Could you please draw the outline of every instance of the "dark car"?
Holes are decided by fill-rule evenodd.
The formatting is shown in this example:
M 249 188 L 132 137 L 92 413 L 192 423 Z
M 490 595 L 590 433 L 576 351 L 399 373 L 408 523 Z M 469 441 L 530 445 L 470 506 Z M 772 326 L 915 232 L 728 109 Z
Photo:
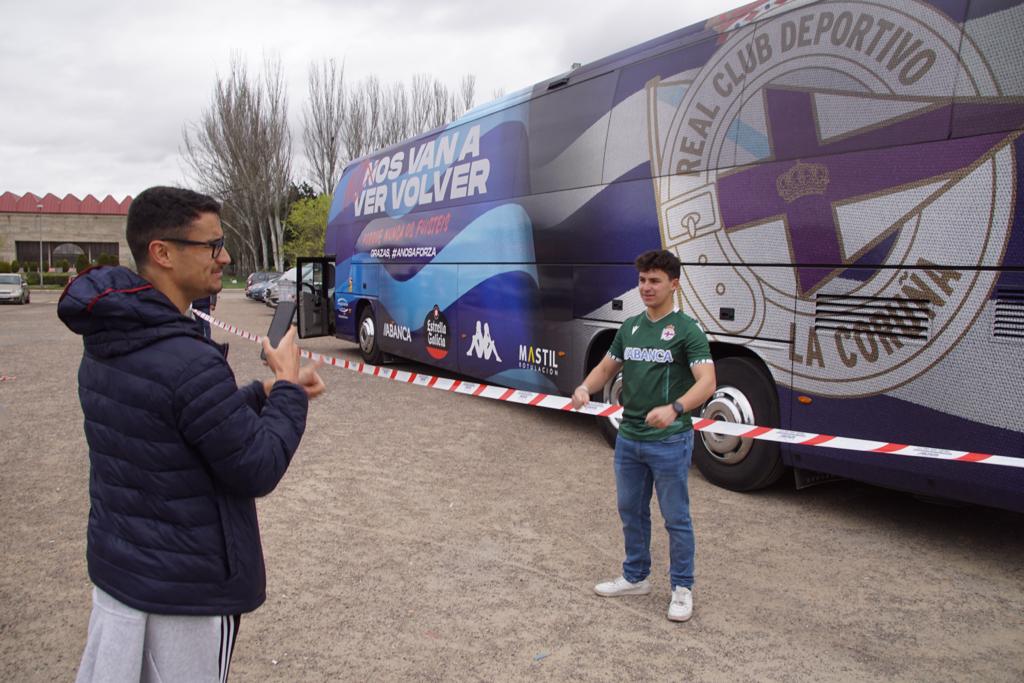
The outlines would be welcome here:
M 272 282 L 280 277 L 281 273 L 270 271 L 257 271 L 249 275 L 246 282 L 245 293 L 248 298 L 261 301 L 263 300 L 263 289 Z
M 30 302 L 30 292 L 28 284 L 23 275 L 19 273 L 0 273 L 0 302 L 5 303 L 13 303 L 26 304 Z

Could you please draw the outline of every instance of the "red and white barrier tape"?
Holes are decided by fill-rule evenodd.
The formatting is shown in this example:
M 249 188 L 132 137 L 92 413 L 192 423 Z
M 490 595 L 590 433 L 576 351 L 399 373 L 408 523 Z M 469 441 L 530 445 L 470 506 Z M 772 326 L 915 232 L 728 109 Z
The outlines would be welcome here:
M 988 464 L 1024 468 L 1024 458 L 983 453 L 943 449 L 803 432 L 699 418 L 692 418 L 694 430 L 743 438 L 751 438 L 790 444 L 831 448 L 905 456 Z M 325 364 L 395 381 L 462 394 L 551 409 L 577 412 L 602 417 L 621 417 L 622 406 L 594 402 L 574 411 L 570 398 L 403 371 L 340 359 L 327 355 L 301 350 L 302 357 L 314 360 L 323 360 Z M 258 343 L 262 343 L 262 337 L 215 319 L 199 311 L 192 311 L 195 315 L 228 332 Z

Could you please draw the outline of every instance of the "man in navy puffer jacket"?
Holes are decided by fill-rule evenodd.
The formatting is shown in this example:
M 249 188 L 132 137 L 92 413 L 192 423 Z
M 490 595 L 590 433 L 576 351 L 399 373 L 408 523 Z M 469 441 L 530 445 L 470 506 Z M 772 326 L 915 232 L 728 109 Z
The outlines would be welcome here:
M 79 390 L 90 456 L 90 509 L 87 537 L 88 569 L 94 588 L 94 608 L 78 680 L 225 680 L 240 614 L 255 609 L 265 601 L 265 572 L 254 498 L 269 494 L 282 478 L 304 432 L 308 401 L 325 389 L 314 366 L 301 367 L 293 330 L 275 349 L 265 342 L 266 359 L 276 379 L 238 387 L 222 348 L 204 337 L 199 323 L 185 316 L 191 301 L 219 292 L 221 272 L 229 262 L 216 200 L 188 190 L 157 187 L 144 191 L 132 202 L 127 219 L 127 239 L 139 271 L 106 267 L 87 270 L 69 284 L 59 303 L 58 316 L 73 331 L 83 336 L 84 352 L 79 372 Z

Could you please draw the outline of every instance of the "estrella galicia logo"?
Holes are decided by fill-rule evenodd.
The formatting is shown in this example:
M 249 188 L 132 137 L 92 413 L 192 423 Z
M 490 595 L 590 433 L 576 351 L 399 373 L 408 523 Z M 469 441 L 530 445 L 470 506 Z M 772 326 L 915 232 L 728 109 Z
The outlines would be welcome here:
M 434 359 L 441 360 L 448 355 L 451 345 L 450 326 L 446 318 L 437 305 L 435 305 L 424 321 L 424 327 L 427 353 Z

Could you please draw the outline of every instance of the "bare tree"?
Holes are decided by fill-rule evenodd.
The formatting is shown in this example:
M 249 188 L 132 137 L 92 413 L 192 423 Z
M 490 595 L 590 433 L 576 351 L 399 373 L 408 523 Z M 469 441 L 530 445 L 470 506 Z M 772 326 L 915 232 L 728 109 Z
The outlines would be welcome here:
M 344 133 L 348 101 L 346 96 L 344 80 L 344 64 L 340 68 L 332 58 L 319 64 L 310 64 L 308 79 L 309 101 L 303 111 L 303 138 L 305 155 L 315 189 L 322 194 L 332 194 L 338 182 L 346 159 L 344 144 Z
M 472 74 L 465 74 L 460 83 L 460 91 L 459 91 L 461 110 L 460 115 L 473 108 L 475 99 L 476 77 Z
M 263 79 L 250 78 L 247 68 L 238 55 L 232 55 L 228 78 L 217 77 L 210 108 L 202 112 L 199 122 L 186 125 L 183 131 L 183 156 L 197 183 L 206 192 L 220 199 L 224 206 L 222 223 L 234 242 L 239 263 L 244 268 L 282 267 L 282 250 L 291 176 L 291 137 L 287 122 L 287 96 L 279 58 L 265 58 Z
M 343 127 L 344 145 L 347 159 L 353 159 L 400 142 L 408 138 L 445 125 L 458 118 L 473 106 L 475 95 L 475 75 L 463 76 L 458 92 L 452 91 L 442 82 L 427 75 L 417 74 L 412 77 L 409 88 L 402 83 L 382 84 L 376 76 L 370 76 L 360 82 L 347 94 L 346 115 Z

